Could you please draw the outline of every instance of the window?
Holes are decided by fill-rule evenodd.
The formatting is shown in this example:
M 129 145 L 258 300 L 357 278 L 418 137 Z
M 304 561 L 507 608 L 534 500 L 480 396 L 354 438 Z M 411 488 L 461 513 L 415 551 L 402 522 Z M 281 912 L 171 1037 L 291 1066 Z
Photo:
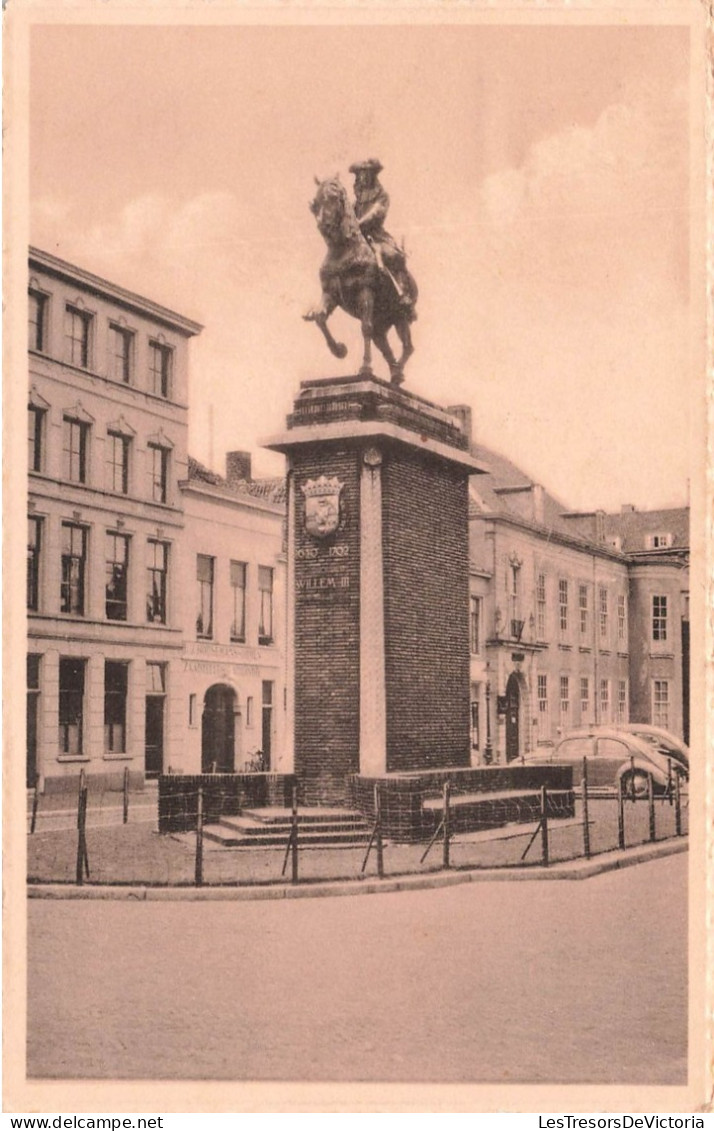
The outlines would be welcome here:
M 474 655 L 479 655 L 481 651 L 481 597 L 470 596 L 470 652 Z
M 42 471 L 42 465 L 45 411 L 33 405 L 28 405 L 28 467 L 30 471 L 37 472 Z
M 546 639 L 546 579 L 544 573 L 538 573 L 536 581 L 536 599 L 537 621 L 537 632 L 539 641 Z
M 591 721 L 590 714 L 590 690 L 589 677 L 580 677 L 580 709 L 581 723 L 586 724 Z
M 27 657 L 26 670 L 26 785 L 33 788 L 37 783 L 37 758 L 39 718 L 40 675 L 41 655 L 29 653 Z
M 92 315 L 73 306 L 67 305 L 65 315 L 66 360 L 71 364 L 85 369 L 90 367 Z
M 259 643 L 264 644 L 272 643 L 273 637 L 273 571 L 271 567 L 259 566 L 258 571 L 259 603 L 259 625 L 258 629 Z
M 87 455 L 89 426 L 84 422 L 64 416 L 63 423 L 63 477 L 72 482 L 87 483 Z
M 129 384 L 131 379 L 133 356 L 133 344 L 134 336 L 132 332 L 118 325 L 109 323 L 109 373 L 114 380 Z
M 471 744 L 473 750 L 480 750 L 480 731 L 479 702 L 476 700 L 472 700 L 470 705 L 471 711 Z
M 600 722 L 605 723 L 610 722 L 610 681 L 607 679 L 600 679 Z
M 127 495 L 129 487 L 129 458 L 131 441 L 129 437 L 117 433 L 109 432 L 107 438 L 107 460 L 108 490 Z
M 563 733 L 566 733 L 570 728 L 570 685 L 569 676 L 565 675 L 560 675 L 560 726 Z
M 517 622 L 520 617 L 520 565 L 512 562 L 510 566 L 510 576 L 509 595 L 510 617 L 513 622 Z M 511 634 L 515 636 L 519 635 L 517 631 L 512 626 Z
M 627 641 L 627 606 L 625 594 L 618 594 L 617 605 L 618 641 L 622 643 Z
M 586 637 L 589 630 L 589 600 L 588 587 L 585 585 L 579 585 L 579 607 L 580 629 L 581 636 Z
M 645 544 L 647 549 L 661 549 L 671 547 L 673 541 L 672 534 L 667 532 L 656 532 L 646 537 Z
M 568 632 L 568 581 L 560 578 L 558 587 L 559 591 L 559 622 L 561 634 Z
M 27 593 L 26 597 L 27 609 L 33 611 L 39 611 L 39 581 L 42 529 L 42 520 L 35 517 L 28 517 L 27 578 Z
M 254 699 L 252 696 L 248 696 L 246 700 L 246 726 L 251 728 L 254 724 Z
M 70 755 L 81 755 L 83 747 L 83 715 L 85 680 L 85 661 L 61 657 L 59 661 L 59 749 L 61 754 Z
M 661 642 L 667 640 L 667 596 L 652 595 L 652 640 Z
M 652 719 L 653 725 L 661 727 L 665 729 L 669 729 L 669 681 L 656 679 L 653 682 L 653 704 Z
M 159 662 L 146 662 L 146 694 L 164 694 L 166 690 L 166 664 Z
M 167 599 L 168 544 L 162 542 L 151 540 L 147 544 L 147 621 L 151 623 L 166 623 Z
M 599 617 L 600 635 L 601 641 L 607 642 L 609 630 L 609 615 L 608 592 L 605 587 L 600 587 L 599 592 Z
M 166 503 L 168 495 L 168 473 L 169 451 L 157 445 L 150 444 L 148 448 L 150 483 L 150 496 L 152 500 L 161 503 Z
M 231 641 L 245 641 L 246 582 L 247 568 L 244 562 L 230 561 L 230 579 L 232 598 L 232 618 L 230 632 Z
M 28 349 L 36 351 L 44 351 L 46 347 L 47 312 L 48 296 L 30 288 L 28 295 Z
M 123 662 L 105 661 L 104 706 L 104 753 L 124 753 L 126 749 L 126 713 L 128 678 L 128 663 Z
M 168 398 L 170 394 L 171 377 L 173 350 L 168 346 L 156 341 L 149 341 L 149 391 L 158 396 Z
M 272 681 L 262 681 L 262 706 L 261 729 L 262 766 L 263 770 L 269 770 L 271 765 L 272 739 L 273 713 L 274 685 Z
M 105 596 L 105 614 L 107 619 L 127 621 L 129 536 L 108 532 L 106 536 L 106 573 Z
M 547 739 L 550 735 L 550 724 L 548 698 L 547 675 L 543 674 L 537 676 L 538 717 L 539 723 L 539 733 L 542 739 Z
M 621 678 L 618 682 L 618 693 L 617 716 L 619 723 L 628 723 L 627 695 L 627 681 Z
M 204 555 L 197 555 L 198 608 L 196 622 L 196 630 L 197 636 L 209 638 L 213 636 L 213 600 L 214 578 L 214 558 Z
M 87 531 L 83 526 L 67 523 L 62 523 L 61 595 L 60 612 L 84 616 L 85 610 L 85 584 L 87 557 Z

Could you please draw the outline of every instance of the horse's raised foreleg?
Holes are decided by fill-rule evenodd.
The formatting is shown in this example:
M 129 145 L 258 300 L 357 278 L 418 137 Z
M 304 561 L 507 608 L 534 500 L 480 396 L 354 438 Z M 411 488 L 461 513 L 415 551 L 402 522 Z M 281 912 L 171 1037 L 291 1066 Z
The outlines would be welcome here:
M 314 321 L 321 331 L 332 354 L 342 360 L 347 354 L 347 347 L 333 337 L 327 325 L 327 321 L 337 304 L 328 296 L 323 296 L 323 303 L 321 307 L 309 310 L 303 317 L 305 321 Z

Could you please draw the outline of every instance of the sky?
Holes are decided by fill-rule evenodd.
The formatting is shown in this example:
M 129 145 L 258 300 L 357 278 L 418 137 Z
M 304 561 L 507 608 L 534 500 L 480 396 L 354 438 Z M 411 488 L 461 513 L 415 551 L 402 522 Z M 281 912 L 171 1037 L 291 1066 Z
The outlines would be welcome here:
M 684 505 L 691 455 L 692 373 L 690 369 L 688 31 L 682 27 L 411 25 L 389 26 L 34 26 L 31 41 L 30 191 L 31 243 L 201 322 L 206 329 L 191 343 L 190 451 L 221 472 L 225 450 L 252 449 L 257 474 L 280 474 L 282 458 L 259 448 L 260 440 L 281 431 L 300 380 L 356 373 L 362 352 L 358 323 L 337 311 L 330 328 L 350 349 L 344 362 L 332 358 L 317 328 L 300 317 L 319 297 L 318 269 L 326 251 L 308 208 L 316 177 L 339 174 L 350 187 L 349 164 L 374 155 L 385 165 L 381 179 L 392 200 L 386 228 L 405 245 L 420 294 L 405 388 L 441 404 L 470 403 L 476 440 L 501 452 L 573 509 Z M 389 376 L 378 355 L 376 375 Z

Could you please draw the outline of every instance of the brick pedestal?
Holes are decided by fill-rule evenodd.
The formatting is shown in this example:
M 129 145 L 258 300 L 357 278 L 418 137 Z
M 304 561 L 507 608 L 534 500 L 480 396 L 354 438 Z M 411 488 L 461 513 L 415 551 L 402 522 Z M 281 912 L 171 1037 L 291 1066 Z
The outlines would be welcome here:
M 269 439 L 266 446 L 288 454 L 289 570 L 289 710 L 294 738 L 293 765 L 305 804 L 343 804 L 348 798 L 348 778 L 356 773 L 372 778 L 385 774 L 469 766 L 468 527 L 468 476 L 481 470 L 468 451 L 468 441 L 453 417 L 439 407 L 377 379 L 348 378 L 303 383 L 283 435 Z

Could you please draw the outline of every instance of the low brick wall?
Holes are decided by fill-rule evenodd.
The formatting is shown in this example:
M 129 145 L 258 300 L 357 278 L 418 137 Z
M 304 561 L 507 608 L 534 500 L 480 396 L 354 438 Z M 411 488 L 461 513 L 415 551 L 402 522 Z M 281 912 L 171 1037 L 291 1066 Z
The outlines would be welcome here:
M 266 773 L 246 773 L 240 774 L 164 775 L 159 777 L 159 833 L 189 832 L 196 828 L 198 787 L 202 786 L 204 823 L 216 823 L 222 816 L 237 815 L 242 808 L 289 807 L 292 802 L 292 788 L 296 781 L 295 776 Z
M 554 790 L 572 790 L 572 767 L 513 764 L 506 766 L 461 768 L 375 777 L 351 776 L 348 782 L 349 805 L 358 810 L 368 819 L 373 819 L 375 804 L 374 793 L 377 782 L 380 788 L 383 834 L 396 841 L 411 842 L 428 839 L 438 821 L 433 811 L 423 810 L 423 800 L 441 798 L 444 782 L 449 781 L 452 795 L 479 793 L 485 794 L 513 790 L 538 792 L 542 786 Z M 559 815 L 574 815 L 574 796 L 571 792 L 559 807 Z M 458 821 L 455 831 L 466 831 L 463 815 Z M 492 822 L 486 821 L 469 827 L 488 827 Z M 527 805 L 524 812 L 531 813 Z

